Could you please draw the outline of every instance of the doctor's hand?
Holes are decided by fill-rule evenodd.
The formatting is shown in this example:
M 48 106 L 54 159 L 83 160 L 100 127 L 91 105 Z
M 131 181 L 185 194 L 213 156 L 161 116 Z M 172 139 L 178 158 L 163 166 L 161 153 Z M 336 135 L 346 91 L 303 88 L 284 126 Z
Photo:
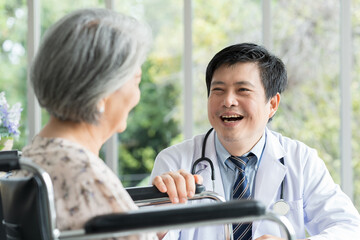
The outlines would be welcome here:
M 193 175 L 186 171 L 182 169 L 174 172 L 168 172 L 154 178 L 152 184 L 157 187 L 160 192 L 167 193 L 171 202 L 174 203 L 186 203 L 188 198 L 194 197 L 195 191 L 195 183 L 202 184 L 203 178 L 199 175 Z

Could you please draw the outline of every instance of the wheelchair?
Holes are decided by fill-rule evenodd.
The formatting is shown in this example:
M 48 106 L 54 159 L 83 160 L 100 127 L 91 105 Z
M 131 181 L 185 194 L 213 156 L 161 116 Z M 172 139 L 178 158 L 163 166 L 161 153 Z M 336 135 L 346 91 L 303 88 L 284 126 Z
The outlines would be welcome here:
M 13 179 L 0 178 L 0 219 L 2 223 L 2 229 L 0 226 L 0 239 L 17 240 L 37 239 L 42 240 L 74 240 L 97 239 L 120 237 L 142 233 L 211 225 L 228 224 L 239 222 L 250 222 L 265 219 L 278 223 L 282 228 L 288 239 L 295 240 L 295 233 L 290 223 L 285 217 L 279 216 L 267 211 L 265 206 L 261 202 L 254 200 L 237 200 L 225 202 L 214 192 L 201 191 L 201 187 L 197 187 L 197 192 L 192 200 L 207 198 L 215 200 L 217 202 L 211 203 L 184 205 L 171 205 L 142 208 L 135 211 L 100 215 L 88 220 L 82 229 L 61 231 L 56 226 L 56 216 L 53 187 L 50 176 L 42 169 L 29 159 L 21 156 L 19 151 L 0 151 L 0 171 L 7 172 L 13 170 L 24 169 L 33 173 L 32 177 Z M 142 206 L 163 204 L 170 202 L 166 194 L 160 193 L 153 187 L 127 188 L 130 195 L 137 204 Z

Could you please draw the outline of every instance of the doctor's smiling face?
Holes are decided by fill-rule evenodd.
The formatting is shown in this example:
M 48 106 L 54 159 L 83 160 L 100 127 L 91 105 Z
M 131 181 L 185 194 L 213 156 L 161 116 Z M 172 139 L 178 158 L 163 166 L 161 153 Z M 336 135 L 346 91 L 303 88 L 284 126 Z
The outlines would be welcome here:
M 268 121 L 276 112 L 280 99 L 280 94 L 278 93 L 273 97 L 268 100 L 261 79 L 258 63 L 254 62 L 240 62 L 233 64 L 223 64 L 214 71 L 210 85 L 208 103 L 208 117 L 211 124 L 215 129 L 220 141 L 230 154 L 235 155 L 243 155 L 255 145 L 261 137 Z

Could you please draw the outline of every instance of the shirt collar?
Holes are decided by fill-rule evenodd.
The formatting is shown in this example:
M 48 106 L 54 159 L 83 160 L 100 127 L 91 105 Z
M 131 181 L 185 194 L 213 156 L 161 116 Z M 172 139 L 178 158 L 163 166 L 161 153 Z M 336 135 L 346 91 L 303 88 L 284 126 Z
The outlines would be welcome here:
M 229 162 L 225 161 L 231 156 L 229 152 L 223 146 L 218 138 L 216 131 L 214 131 L 215 133 L 215 147 L 217 155 L 218 161 L 219 159 L 220 165 L 221 163 L 226 170 L 230 167 L 233 171 L 236 167 L 232 164 L 226 164 Z M 251 159 L 255 159 L 251 161 L 256 161 L 256 165 L 255 168 L 257 169 L 260 162 L 263 151 L 265 145 L 266 139 L 265 134 L 266 136 L 265 130 L 261 138 L 255 146 L 248 152 L 243 155 L 243 156 L 247 156 L 250 152 L 254 154 L 257 157 Z

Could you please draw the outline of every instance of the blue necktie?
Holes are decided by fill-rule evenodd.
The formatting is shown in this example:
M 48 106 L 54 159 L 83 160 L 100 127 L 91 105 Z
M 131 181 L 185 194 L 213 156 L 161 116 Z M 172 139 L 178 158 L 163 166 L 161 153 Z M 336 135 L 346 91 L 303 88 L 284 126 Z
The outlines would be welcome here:
M 250 191 L 250 185 L 246 177 L 245 176 L 245 169 L 246 165 L 250 158 L 255 155 L 250 154 L 248 157 L 239 157 L 233 156 L 229 157 L 229 160 L 233 162 L 238 169 L 238 176 L 234 185 L 233 190 L 233 199 L 249 199 L 251 198 Z M 234 240 L 251 240 L 252 238 L 252 223 L 239 223 L 237 224 L 233 224 L 233 232 Z

